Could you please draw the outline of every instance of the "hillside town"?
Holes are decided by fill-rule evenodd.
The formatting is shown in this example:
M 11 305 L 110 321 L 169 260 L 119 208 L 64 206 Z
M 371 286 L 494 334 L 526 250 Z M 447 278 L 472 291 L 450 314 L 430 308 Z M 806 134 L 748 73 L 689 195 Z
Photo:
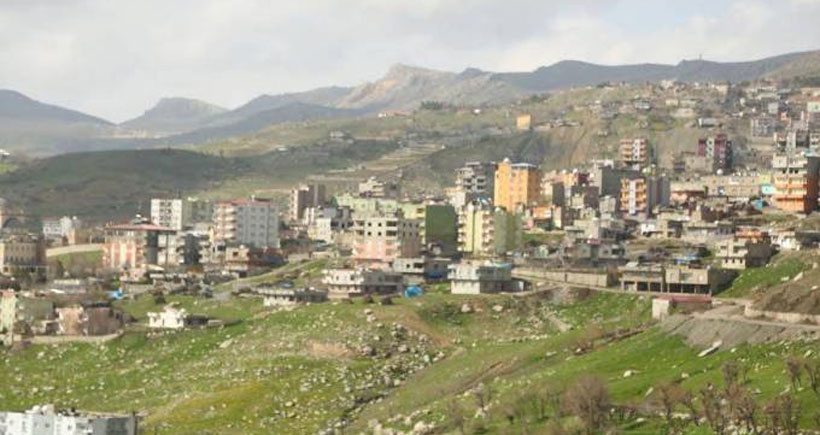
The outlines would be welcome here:
M 422 300 L 429 294 L 475 295 L 531 295 L 543 292 L 583 290 L 637 296 L 651 301 L 651 318 L 658 323 L 682 312 L 732 322 L 748 322 L 816 331 L 820 324 L 820 306 L 799 308 L 817 292 L 814 261 L 797 273 L 775 279 L 805 292 L 790 303 L 766 303 L 730 290 L 756 270 L 772 270 L 775 259 L 818 251 L 820 240 L 820 87 L 765 81 L 734 83 L 687 83 L 664 81 L 654 84 L 605 83 L 590 89 L 635 92 L 633 96 L 566 108 L 567 118 L 544 118 L 524 104 L 509 105 L 512 114 L 499 135 L 579 128 L 579 112 L 614 125 L 620 117 L 640 115 L 639 133 L 661 119 L 671 119 L 697 134 L 680 149 L 671 149 L 662 140 L 642 134 L 626 136 L 600 130 L 601 153 L 571 168 L 553 169 L 542 163 L 510 159 L 466 161 L 447 177 L 447 187 L 436 192 L 406 183 L 401 173 L 359 178 L 353 187 L 308 177 L 290 190 L 287 200 L 255 196 L 217 199 L 181 196 L 153 198 L 128 221 L 102 222 L 94 216 L 40 216 L 28 214 L 27 204 L 0 200 L 0 337 L 11 351 L 73 343 L 104 343 L 135 333 L 161 337 L 187 330 L 223 330 L 237 322 L 229 315 L 197 313 L 197 301 L 248 301 L 266 312 L 288 312 L 310 306 L 365 302 L 389 305 L 395 299 Z M 85 433 L 137 433 L 139 413 L 115 415 L 55 410 L 53 405 L 42 404 L 27 411 L 0 413 L 0 434 L 63 433 L 57 427 L 87 428 Z M 332 131 L 330 140 L 354 140 L 348 132 Z M 467 301 L 456 308 L 462 315 L 476 311 Z M 132 306 L 149 300 L 151 308 L 137 314 Z M 51 433 L 25 429 L 38 425 L 56 428 Z M 192 305 L 169 301 L 182 294 Z M 369 308 L 363 317 L 370 323 L 377 321 Z M 452 110 L 481 111 L 481 107 L 463 107 Z M 495 304 L 491 309 L 499 314 L 506 308 Z

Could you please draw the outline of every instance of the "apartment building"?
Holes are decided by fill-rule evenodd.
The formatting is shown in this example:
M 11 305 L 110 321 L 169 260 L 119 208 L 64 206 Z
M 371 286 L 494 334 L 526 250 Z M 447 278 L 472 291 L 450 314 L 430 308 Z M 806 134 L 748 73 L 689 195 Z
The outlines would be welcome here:
M 458 223 L 458 249 L 461 253 L 479 257 L 488 257 L 502 255 L 520 248 L 522 242 L 523 222 L 520 216 L 484 202 L 472 202 L 460 211 Z
M 510 212 L 514 212 L 520 205 L 525 207 L 542 202 L 541 185 L 542 175 L 540 170 L 535 165 L 524 163 L 512 163 L 508 158 L 499 164 L 495 174 L 494 189 L 494 204 Z
M 76 217 L 62 216 L 64 217 L 47 217 L 42 219 L 42 235 L 48 239 L 58 239 L 69 238 L 73 232 L 82 228 L 82 221 Z
M 138 426 L 139 418 L 136 414 L 124 415 L 89 413 L 79 412 L 73 409 L 69 410 L 56 410 L 52 404 L 34 407 L 23 412 L 0 412 L 0 434 L 17 435 L 53 435 L 74 434 L 97 435 L 135 435 L 139 433 Z
M 326 203 L 326 185 L 316 183 L 312 184 L 301 185 L 292 189 L 290 197 L 289 208 L 289 218 L 291 222 L 298 222 L 302 221 L 306 209 L 321 206 Z
M 329 299 L 343 299 L 370 294 L 399 294 L 403 289 L 403 275 L 399 273 L 377 269 L 326 269 L 321 282 L 327 287 Z
M 774 205 L 779 209 L 792 212 L 808 214 L 815 210 L 818 204 L 818 183 L 820 179 L 820 157 L 801 154 L 776 154 L 772 159 L 773 175 L 773 183 L 775 190 L 773 197 Z
M 647 139 L 643 138 L 636 138 L 634 139 L 622 139 L 620 142 L 620 159 L 623 166 L 635 169 L 639 169 L 644 166 L 648 165 L 650 162 L 650 151 Z
M 215 205 L 214 214 L 214 240 L 223 243 L 235 243 L 247 245 L 259 248 L 279 248 L 279 218 L 277 208 L 268 200 L 251 198 L 220 202 Z
M 712 171 L 725 170 L 731 169 L 733 164 L 733 152 L 732 143 L 726 134 L 716 134 L 718 135 L 698 139 L 698 144 L 697 155 L 701 157 L 705 157 L 711 164 Z
M 174 266 L 179 264 L 176 251 L 175 231 L 166 227 L 137 221 L 129 224 L 111 225 L 105 227 L 105 239 L 103 247 L 103 267 L 125 273 L 134 279 L 138 279 L 145 275 L 151 266 Z
M 653 213 L 653 209 L 659 205 L 668 205 L 670 198 L 670 185 L 669 180 L 664 177 L 635 177 L 621 179 L 621 190 L 620 199 L 621 211 L 625 214 L 632 216 L 649 216 Z
M 722 240 L 717 243 L 717 250 L 716 257 L 720 262 L 722 268 L 727 269 L 741 270 L 754 267 L 762 267 L 766 265 L 774 252 L 770 242 L 763 240 L 756 241 L 736 236 L 730 239 Z
M 0 237 L 0 272 L 7 275 L 12 275 L 19 271 L 30 273 L 45 276 L 46 261 L 45 254 L 45 242 L 43 238 L 33 234 L 23 233 L 3 233 Z
M 420 255 L 422 247 L 421 221 L 416 219 L 405 219 L 401 213 L 391 214 L 353 215 L 353 227 L 354 237 L 352 257 L 357 264 L 385 269 L 389 268 L 394 260 L 401 257 L 416 257 Z
M 209 201 L 193 198 L 176 198 L 172 199 L 158 198 L 153 198 L 151 201 L 150 214 L 151 222 L 157 225 L 177 231 L 179 231 L 198 223 L 210 222 L 213 216 L 213 203 Z
M 462 167 L 456 170 L 456 186 L 460 191 L 464 192 L 471 198 L 481 197 L 484 198 L 490 198 L 494 195 L 495 175 L 498 164 L 491 162 L 468 162 Z

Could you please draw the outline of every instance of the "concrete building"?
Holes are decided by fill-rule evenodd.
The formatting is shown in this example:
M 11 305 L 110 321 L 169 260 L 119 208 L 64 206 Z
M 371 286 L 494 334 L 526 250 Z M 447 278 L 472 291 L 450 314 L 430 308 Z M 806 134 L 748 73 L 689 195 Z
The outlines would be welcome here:
M 405 219 L 400 212 L 393 215 L 376 214 L 368 216 L 354 215 L 353 230 L 354 234 L 353 253 L 352 257 L 357 264 L 387 269 L 397 257 L 416 257 L 420 255 L 422 247 L 421 221 L 414 219 Z
M 377 180 L 374 176 L 365 181 L 358 184 L 358 193 L 360 197 L 377 198 L 399 198 L 401 194 L 400 186 L 396 183 Z
M 66 307 L 56 308 L 58 328 L 57 332 L 61 335 L 78 336 L 96 336 L 113 334 L 122 329 L 126 322 L 125 314 L 120 310 L 113 308 L 109 303 L 97 303 Z
M 670 184 L 668 179 L 664 177 L 656 177 L 647 177 L 625 178 L 621 180 L 621 188 L 620 197 L 621 211 L 625 214 L 632 216 L 642 216 L 646 217 L 651 215 L 655 207 L 661 205 L 668 205 L 670 200 Z
M 324 271 L 323 284 L 328 288 L 328 295 L 330 299 L 343 299 L 370 294 L 399 294 L 403 289 L 403 276 L 399 273 L 377 269 L 360 269 L 329 269 Z
M 0 412 L 0 434 L 7 435 L 137 435 L 139 431 L 138 427 L 139 419 L 136 414 L 126 415 L 106 414 L 79 412 L 75 410 L 57 410 L 50 405 L 36 406 L 29 410 L 22 412 Z
M 16 273 L 25 273 L 33 275 L 35 277 L 44 277 L 46 271 L 45 240 L 41 237 L 36 235 L 20 232 L 4 232 L 0 234 L 0 273 L 8 275 L 13 275 Z
M 495 176 L 497 165 L 495 162 L 467 162 L 464 166 L 456 170 L 456 186 L 460 191 L 465 192 L 468 196 L 467 200 L 478 198 L 487 198 L 492 199 L 494 194 Z
M 772 161 L 773 171 L 773 185 L 777 192 L 773 195 L 774 205 L 779 209 L 791 212 L 808 214 L 815 210 L 818 204 L 818 182 L 820 182 L 820 157 L 814 156 L 787 154 L 775 154 Z
M 720 262 L 722 268 L 740 270 L 748 268 L 761 267 L 765 266 L 774 253 L 769 236 L 768 235 L 752 238 L 743 236 L 743 233 L 736 233 L 735 237 L 719 241 L 717 245 L 716 257 Z
M 541 182 L 542 176 L 541 172 L 535 165 L 524 163 L 512 163 L 508 158 L 499 164 L 495 174 L 494 191 L 494 205 L 510 212 L 515 212 L 519 206 L 527 207 L 541 202 L 542 198 L 541 191 Z
M 623 166 L 634 169 L 640 169 L 651 162 L 650 150 L 647 139 L 643 138 L 636 138 L 634 139 L 622 139 L 620 142 L 620 160 Z
M 213 203 L 209 201 L 192 198 L 177 198 L 173 199 L 153 198 L 151 201 L 151 209 L 150 216 L 151 222 L 156 225 L 179 231 L 192 226 L 197 223 L 210 222 L 213 216 Z
M 451 282 L 451 292 L 454 294 L 475 294 L 509 292 L 521 290 L 512 279 L 511 268 L 507 265 L 503 265 L 487 263 L 463 262 L 456 264 L 450 265 L 450 269 L 449 278 Z
M 352 228 L 353 224 L 352 212 L 349 207 L 317 207 L 304 210 L 307 218 L 309 214 L 311 218 L 304 221 L 308 223 L 308 237 L 314 240 L 319 240 L 329 244 L 335 243 L 338 235 Z
M 56 217 L 42 218 L 42 233 L 45 238 L 50 239 L 58 239 L 69 238 L 73 232 L 82 228 L 82 221 L 75 216 L 73 217 L 64 216 L 58 218 Z
M 708 267 L 703 268 L 684 265 L 670 265 L 630 263 L 619 268 L 621 288 L 625 290 L 673 293 L 687 293 L 714 294 L 728 287 L 737 275 L 735 271 Z
M 526 131 L 531 130 L 533 126 L 532 123 L 532 114 L 522 114 L 516 117 L 516 128 L 521 131 Z
M 148 223 L 135 222 L 130 224 L 112 225 L 105 227 L 105 241 L 103 247 L 103 268 L 114 270 L 125 273 L 133 279 L 138 279 L 145 275 L 151 266 L 165 267 L 178 265 L 178 259 L 176 255 L 175 231 L 168 228 Z
M 279 248 L 279 218 L 277 209 L 270 201 L 252 198 L 218 202 L 215 206 L 214 217 L 214 240 L 229 243 L 238 243 L 260 248 Z
M 520 216 L 491 205 L 485 202 L 474 202 L 466 206 L 459 214 L 458 227 L 458 247 L 460 253 L 478 257 L 489 257 L 502 255 L 520 248 L 523 230 L 523 222 Z
M 42 333 L 53 332 L 51 326 L 55 317 L 54 302 L 45 298 L 24 295 L 20 293 L 8 290 L 9 291 L 0 291 L 0 333 L 8 333 L 13 331 L 18 322 L 26 325 L 33 333 Z
M 325 204 L 326 200 L 326 185 L 315 183 L 298 186 L 291 190 L 289 206 L 289 217 L 291 222 L 297 223 L 302 221 L 306 209 L 314 207 L 319 207 Z
M 702 138 L 698 140 L 697 156 L 706 157 L 711 163 L 713 172 L 720 170 L 728 170 L 732 168 L 733 162 L 733 152 L 732 143 L 725 134 L 719 134 L 714 136 Z
M 448 258 L 432 257 L 418 257 L 416 258 L 400 258 L 396 259 L 392 266 L 393 271 L 401 274 L 433 279 L 445 278 L 448 273 L 448 267 L 452 261 Z

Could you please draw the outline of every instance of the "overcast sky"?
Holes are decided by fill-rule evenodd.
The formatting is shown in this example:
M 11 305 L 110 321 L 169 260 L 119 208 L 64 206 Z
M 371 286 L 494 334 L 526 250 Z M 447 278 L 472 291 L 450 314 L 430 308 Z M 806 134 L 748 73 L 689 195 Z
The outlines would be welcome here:
M 649 0 L 131 0 L 0 0 L 0 88 L 15 89 L 42 101 L 67 106 L 118 122 L 139 115 L 163 96 L 193 97 L 232 108 L 262 93 L 297 91 L 325 85 L 354 85 L 380 77 L 394 62 L 457 71 L 470 66 L 492 71 L 529 70 L 567 58 L 610 64 L 644 62 L 677 63 L 680 59 L 747 60 L 795 51 L 820 48 L 820 0 L 778 0 L 762 1 L 720 0 L 671 1 Z

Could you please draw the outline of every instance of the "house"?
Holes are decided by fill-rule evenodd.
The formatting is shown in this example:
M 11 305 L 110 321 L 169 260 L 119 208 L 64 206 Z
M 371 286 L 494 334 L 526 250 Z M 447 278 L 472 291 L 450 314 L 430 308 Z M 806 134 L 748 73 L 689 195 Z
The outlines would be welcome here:
M 449 258 L 425 257 L 418 257 L 414 258 L 399 258 L 395 260 L 392 266 L 392 271 L 406 275 L 414 275 L 420 277 L 435 279 L 446 278 L 448 273 L 448 268 L 451 262 Z
M 517 281 L 513 281 L 510 266 L 505 264 L 498 264 L 487 262 L 462 262 L 450 266 L 449 278 L 451 282 L 451 292 L 454 294 L 475 294 L 509 292 L 522 290 Z
M 34 407 L 23 412 L 0 412 L 0 434 L 15 435 L 55 435 L 72 434 L 95 435 L 137 435 L 139 417 L 133 413 L 129 415 L 107 414 L 80 412 L 73 409 L 69 410 L 56 410 L 52 404 Z
M 300 304 L 308 304 L 326 302 L 328 299 L 328 292 L 323 290 L 318 290 L 313 288 L 293 289 L 288 289 L 279 288 L 275 289 L 261 289 L 256 291 L 263 296 L 263 304 L 265 307 L 280 306 L 290 306 Z
M 325 269 L 322 283 L 327 287 L 329 299 L 342 299 L 369 294 L 399 294 L 403 289 L 403 276 L 399 273 L 377 269 L 368 269 L 364 268 L 350 269 Z
M 209 320 L 207 316 L 190 314 L 183 308 L 178 308 L 172 305 L 167 305 L 162 312 L 148 312 L 148 324 L 149 328 L 166 329 L 180 329 L 205 326 L 208 324 Z
M 716 258 L 720 260 L 721 266 L 726 269 L 735 269 L 739 270 L 756 267 L 762 267 L 766 265 L 774 253 L 768 233 L 763 237 L 756 238 L 744 237 L 743 232 L 730 239 L 721 240 L 717 244 Z
M 178 264 L 175 245 L 175 231 L 169 228 L 138 220 L 131 223 L 110 225 L 105 227 L 105 241 L 103 247 L 103 268 L 121 272 L 132 279 L 138 279 L 144 276 L 152 266 L 159 267 L 173 266 Z
M 661 292 L 668 293 L 705 293 L 712 294 L 722 290 L 730 284 L 737 275 L 735 271 L 708 267 L 697 267 L 690 265 L 670 265 L 629 263 L 619 269 L 621 288 L 625 290 Z

